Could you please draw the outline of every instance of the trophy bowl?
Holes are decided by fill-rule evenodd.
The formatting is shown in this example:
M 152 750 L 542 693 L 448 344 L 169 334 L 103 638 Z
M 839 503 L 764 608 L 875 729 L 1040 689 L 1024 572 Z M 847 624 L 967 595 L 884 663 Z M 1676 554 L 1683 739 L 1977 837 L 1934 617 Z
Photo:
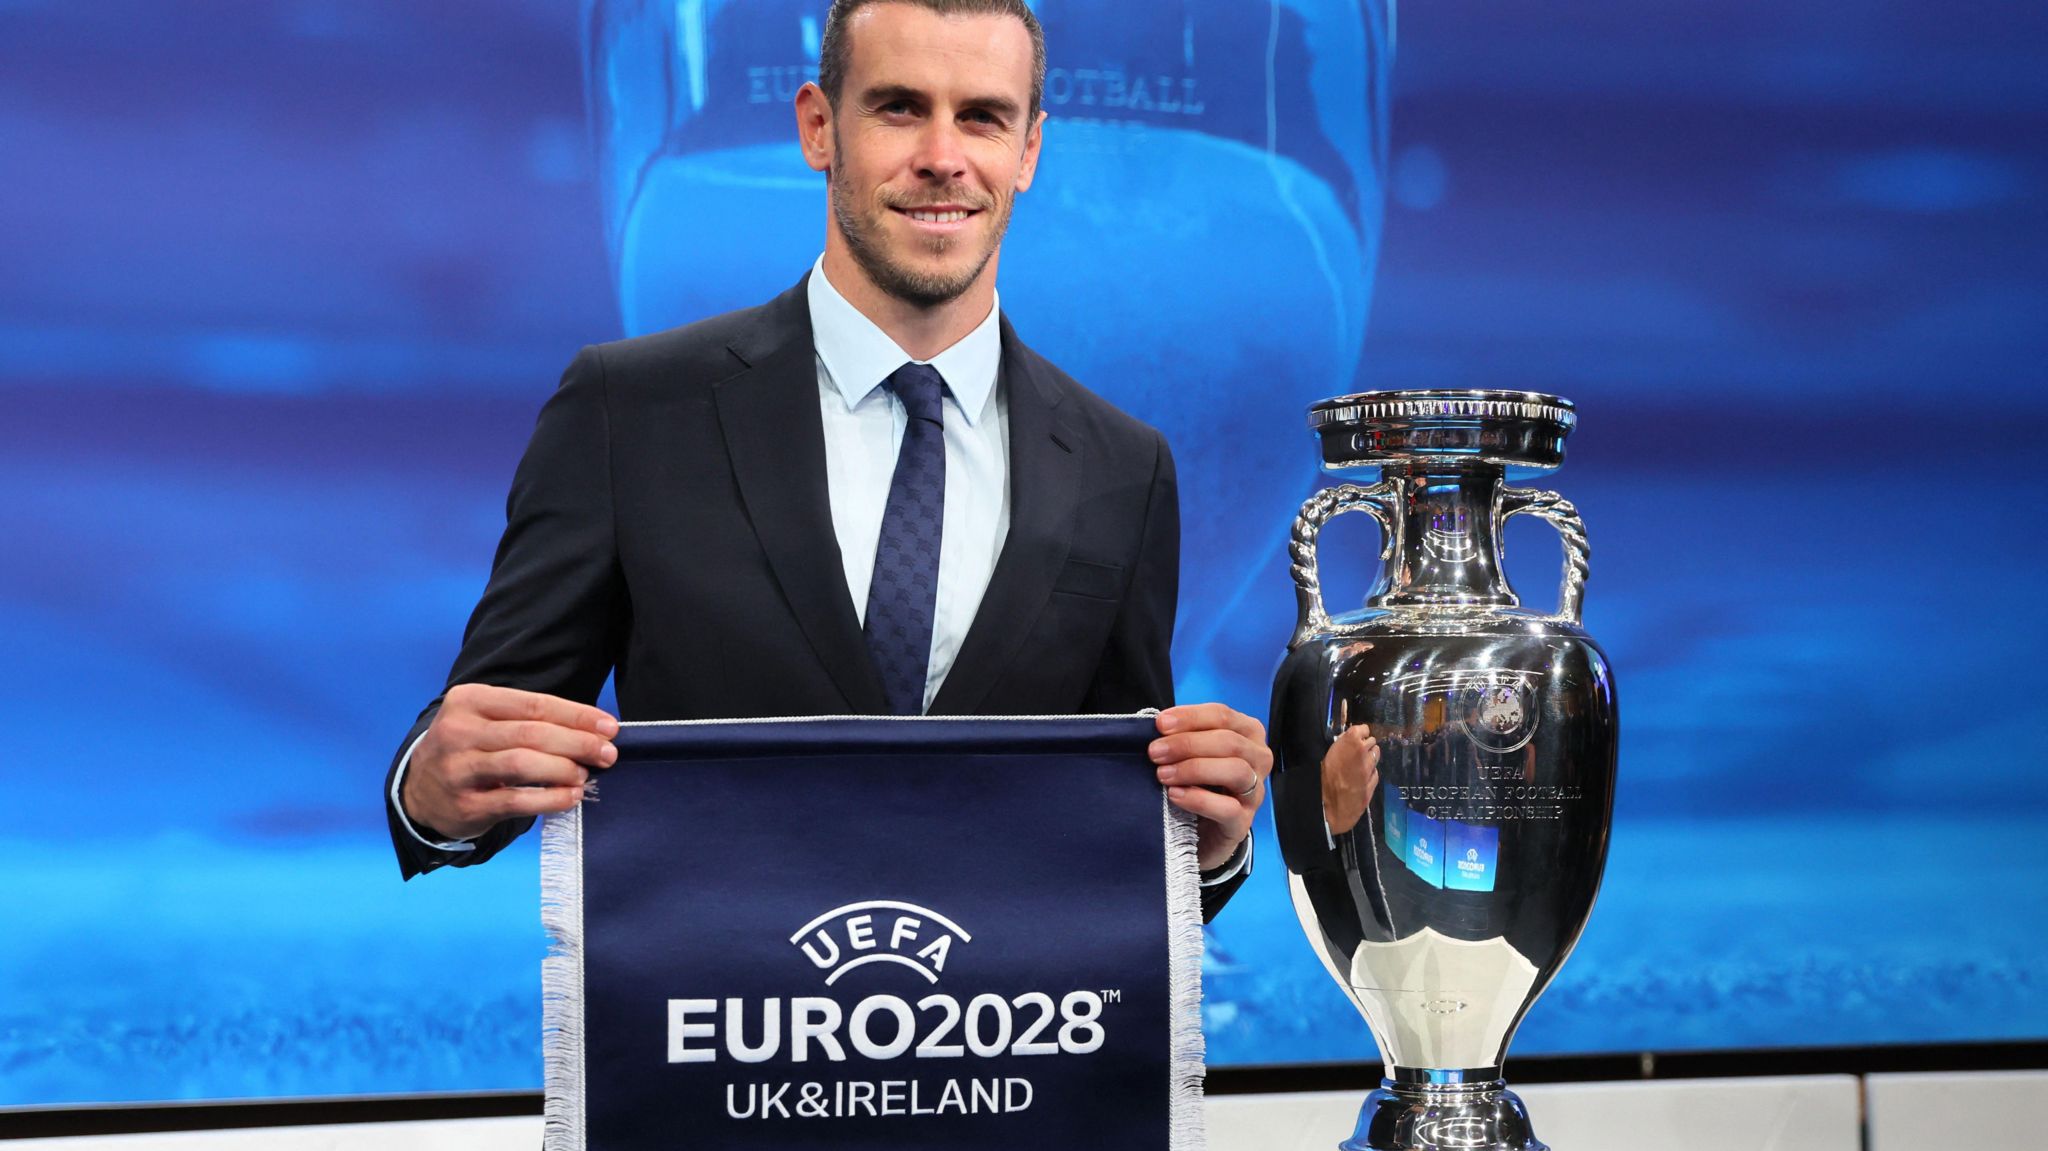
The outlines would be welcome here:
M 1327 470 L 1343 475 L 1378 472 L 1377 483 L 1337 483 L 1306 501 L 1289 544 L 1298 604 L 1297 628 L 1275 677 L 1270 715 L 1273 810 L 1294 907 L 1315 952 L 1367 1021 L 1386 1065 L 1386 1080 L 1367 1099 L 1347 1149 L 1542 1149 L 1521 1102 L 1505 1085 L 1501 1069 L 1516 1027 L 1577 942 L 1595 900 L 1607 852 L 1617 754 L 1616 687 L 1605 655 L 1579 624 L 1588 548 L 1577 510 L 1557 493 L 1507 486 L 1507 470 L 1555 469 L 1577 415 L 1568 400 L 1527 391 L 1377 391 L 1328 399 L 1309 408 Z M 1324 522 L 1345 511 L 1368 512 L 1382 529 L 1381 569 L 1363 610 L 1332 616 L 1321 601 L 1316 541 Z M 1556 614 L 1526 611 L 1508 584 L 1502 560 L 1502 524 L 1513 515 L 1536 515 L 1559 530 L 1566 561 Z

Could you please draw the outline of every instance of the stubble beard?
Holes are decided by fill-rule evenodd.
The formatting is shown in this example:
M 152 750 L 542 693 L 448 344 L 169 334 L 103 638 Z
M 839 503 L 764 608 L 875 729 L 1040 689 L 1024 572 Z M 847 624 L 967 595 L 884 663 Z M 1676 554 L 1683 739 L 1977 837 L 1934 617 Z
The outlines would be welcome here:
M 837 226 L 858 266 L 877 287 L 887 294 L 919 308 L 930 309 L 956 300 L 975 283 L 996 253 L 1008 226 L 1009 202 L 998 197 L 983 210 L 995 214 L 986 246 L 970 268 L 951 274 L 905 266 L 891 257 L 883 234 L 884 214 L 894 209 L 878 195 L 874 215 L 865 217 L 836 164 L 830 179 L 830 197 Z M 942 255 L 959 242 L 953 238 L 940 236 L 920 241 L 933 255 Z

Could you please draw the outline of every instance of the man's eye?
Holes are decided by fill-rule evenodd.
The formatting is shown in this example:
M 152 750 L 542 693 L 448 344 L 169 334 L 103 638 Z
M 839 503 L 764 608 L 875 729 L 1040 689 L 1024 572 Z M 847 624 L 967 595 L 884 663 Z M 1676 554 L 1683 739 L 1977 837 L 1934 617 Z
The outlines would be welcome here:
M 885 114 L 891 115 L 910 114 L 913 110 L 906 101 L 893 101 L 881 106 L 879 111 Z

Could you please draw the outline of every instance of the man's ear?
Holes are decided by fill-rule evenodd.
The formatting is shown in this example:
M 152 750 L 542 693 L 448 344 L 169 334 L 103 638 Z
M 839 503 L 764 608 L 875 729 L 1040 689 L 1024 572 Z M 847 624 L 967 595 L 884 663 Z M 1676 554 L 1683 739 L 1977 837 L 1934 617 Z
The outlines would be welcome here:
M 794 104 L 800 144 L 806 162 L 814 171 L 828 172 L 832 169 L 834 139 L 832 127 L 833 111 L 829 100 L 818 85 L 813 82 L 804 84 L 797 94 Z
M 1042 109 L 1036 116 L 1026 133 L 1023 155 L 1014 185 L 1015 191 L 1021 193 L 1027 191 L 1033 181 L 1042 143 L 1043 128 L 1048 115 Z

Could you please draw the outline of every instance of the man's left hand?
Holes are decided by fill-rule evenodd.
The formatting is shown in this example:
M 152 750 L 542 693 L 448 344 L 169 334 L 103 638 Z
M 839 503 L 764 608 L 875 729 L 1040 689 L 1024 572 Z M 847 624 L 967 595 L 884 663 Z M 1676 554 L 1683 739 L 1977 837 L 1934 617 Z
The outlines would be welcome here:
M 1169 801 L 1199 817 L 1199 859 L 1202 870 L 1214 870 L 1229 862 L 1249 833 L 1254 816 L 1265 795 L 1265 782 L 1273 763 L 1262 723 L 1220 703 L 1176 706 L 1160 712 L 1156 719 L 1160 736 L 1148 748 L 1160 782 L 1167 787 Z

